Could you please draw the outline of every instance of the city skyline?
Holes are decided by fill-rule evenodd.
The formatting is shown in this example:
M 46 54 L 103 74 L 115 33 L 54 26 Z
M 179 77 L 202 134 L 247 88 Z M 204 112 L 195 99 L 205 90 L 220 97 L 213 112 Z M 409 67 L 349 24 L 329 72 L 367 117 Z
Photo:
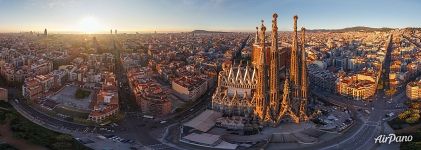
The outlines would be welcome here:
M 130 150 L 148 149 L 173 150 L 220 149 L 232 150 L 251 149 L 277 150 L 284 149 L 307 149 L 324 150 L 347 149 L 367 150 L 380 149 L 420 149 L 421 115 L 421 21 L 418 16 L 420 3 L 414 0 L 376 0 L 370 1 L 306 0 L 99 0 L 0 0 L 0 126 L 0 149 L 40 149 L 63 150 L 107 149 Z
M 416 19 L 421 11 L 417 7 L 421 6 L 421 2 L 413 0 L 399 1 L 388 0 L 384 1 L 377 0 L 366 2 L 361 0 L 351 1 L 340 1 L 328 0 L 310 1 L 274 0 L 266 1 L 248 0 L 244 1 L 232 0 L 209 0 L 205 1 L 183 0 L 168 1 L 164 0 L 154 1 L 135 1 L 129 0 L 121 1 L 107 0 L 103 1 L 93 0 L 86 1 L 74 0 L 69 1 L 53 0 L 43 0 L 39 1 L 27 0 L 18 1 L 0 0 L 0 32 L 25 32 L 29 31 L 42 32 L 46 27 L 50 33 L 109 33 L 109 29 L 117 29 L 122 32 L 184 32 L 199 29 L 217 31 L 226 31 L 253 32 L 255 27 L 260 23 L 254 20 L 271 21 L 265 14 L 278 11 L 279 17 L 280 31 L 292 31 L 291 16 L 297 15 L 304 20 L 297 26 L 304 26 L 309 29 L 337 29 L 357 26 L 398 28 L 417 27 L 421 24 L 421 19 Z M 381 9 L 375 6 L 382 5 Z

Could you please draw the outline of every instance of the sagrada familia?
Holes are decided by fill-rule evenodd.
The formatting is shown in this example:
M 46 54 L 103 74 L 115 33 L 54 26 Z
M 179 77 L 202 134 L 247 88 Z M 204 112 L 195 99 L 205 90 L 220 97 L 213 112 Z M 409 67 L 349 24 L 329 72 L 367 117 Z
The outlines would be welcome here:
M 308 84 L 305 45 L 305 28 L 301 28 L 301 41 L 299 45 L 297 29 L 297 23 L 298 17 L 294 15 L 294 29 L 292 37 L 292 45 L 287 48 L 279 48 L 277 19 L 278 15 L 274 13 L 272 20 L 271 42 L 266 42 L 266 28 L 263 21 L 260 27 L 260 33 L 258 27 L 256 27 L 256 36 L 252 51 L 252 63 L 234 65 L 227 62 L 222 65 L 222 70 L 218 76 L 218 86 L 212 98 L 212 108 L 225 114 L 237 116 L 252 117 L 256 119 L 262 124 L 275 126 L 279 125 L 282 120 L 287 121 L 291 121 L 297 123 L 308 120 L 307 112 L 308 90 Z

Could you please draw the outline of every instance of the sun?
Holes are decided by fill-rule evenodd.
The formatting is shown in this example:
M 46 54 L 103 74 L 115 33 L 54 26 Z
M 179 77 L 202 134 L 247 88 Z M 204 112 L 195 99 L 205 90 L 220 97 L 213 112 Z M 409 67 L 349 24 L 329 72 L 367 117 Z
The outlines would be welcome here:
M 82 19 L 79 23 L 79 30 L 85 33 L 86 33 L 90 34 L 95 33 L 102 30 L 103 27 L 95 17 L 88 16 L 90 17 L 86 17 Z

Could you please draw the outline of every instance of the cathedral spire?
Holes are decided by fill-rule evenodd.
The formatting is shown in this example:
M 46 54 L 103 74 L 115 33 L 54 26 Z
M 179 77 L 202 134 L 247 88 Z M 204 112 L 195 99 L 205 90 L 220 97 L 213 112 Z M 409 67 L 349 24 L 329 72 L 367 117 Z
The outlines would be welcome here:
M 262 121 L 267 118 L 266 117 L 267 107 L 268 106 L 267 97 L 267 87 L 268 83 L 267 76 L 266 59 L 267 57 L 265 43 L 265 34 L 266 28 L 263 23 L 265 22 L 262 19 L 260 38 L 259 49 L 259 57 L 256 63 L 256 68 L 257 72 L 256 77 L 256 91 L 253 100 L 255 103 L 255 107 L 254 112 L 257 118 Z
M 280 93 L 279 86 L 280 82 L 279 81 L 279 77 L 278 73 L 279 73 L 278 67 L 279 69 L 278 60 L 278 34 L 277 19 L 278 15 L 275 13 L 273 14 L 272 23 L 271 44 L 270 53 L 269 60 L 270 58 L 269 71 L 269 80 L 270 90 L 269 88 L 270 96 L 269 100 L 270 102 L 270 108 L 273 110 L 278 110 L 279 104 L 279 91 Z
M 300 64 L 299 59 L 300 61 L 298 46 L 297 24 L 298 16 L 293 16 L 294 22 L 294 30 L 292 39 L 293 41 L 292 43 L 290 63 L 290 71 L 291 91 L 291 106 L 293 113 L 297 114 L 298 115 L 300 107 L 301 102 L 300 99 L 300 72 L 299 68 Z
M 261 20 L 261 29 L 260 27 L 261 31 L 261 32 L 259 40 L 260 40 L 260 45 L 263 47 L 265 44 L 265 37 L 266 27 L 264 25 L 264 20 Z
M 303 27 L 302 26 L 301 31 L 302 35 L 301 36 L 301 74 L 301 85 L 300 89 L 301 93 L 300 116 L 300 120 L 304 120 L 303 121 L 308 119 L 306 113 L 307 102 L 308 96 L 307 97 L 308 89 L 307 70 L 306 56 L 305 45 L 305 28 Z
M 298 16 L 295 16 L 293 17 L 294 21 L 293 31 L 292 44 L 291 55 L 290 77 L 291 75 L 290 80 L 292 81 L 293 85 L 298 85 L 299 83 L 298 72 L 298 45 L 297 24 Z
M 278 15 L 275 13 L 273 14 L 272 25 L 272 31 L 271 36 L 272 34 L 271 41 L 271 50 L 276 51 L 277 51 L 278 47 L 278 32 L 277 19 Z
M 255 43 L 253 44 L 259 44 L 259 29 L 260 28 L 256 27 L 256 32 L 255 39 Z
M 298 38 L 297 23 L 298 17 L 294 15 L 293 20 L 294 26 L 290 38 L 292 41 L 291 47 L 279 49 L 280 45 L 277 22 L 278 15 L 275 13 L 272 15 L 271 34 L 267 35 L 269 40 L 266 44 L 266 28 L 263 19 L 256 29 L 256 33 L 252 51 L 252 66 L 247 65 L 245 67 L 242 61 L 237 65 L 233 61 L 230 66 L 224 63 L 223 68 L 224 71 L 219 74 L 218 79 L 218 87 L 217 92 L 212 98 L 212 103 L 213 107 L 222 108 L 224 113 L 236 113 L 243 114 L 247 117 L 251 117 L 262 125 L 270 125 L 277 126 L 280 122 L 290 120 L 296 123 L 309 119 L 306 114 L 308 86 L 306 64 L 305 39 L 305 29 L 302 27 L 302 35 Z M 230 94 L 232 98 L 228 98 L 228 89 L 219 89 L 221 84 L 234 83 L 228 87 L 245 87 L 252 90 L 233 91 L 234 95 Z M 290 52 L 290 67 L 287 66 L 288 56 Z M 283 74 L 279 71 L 290 70 Z M 233 68 L 237 68 L 236 73 Z M 222 91 L 226 91 L 224 95 Z M 245 70 L 243 74 L 242 70 Z
M 293 32 L 291 53 L 290 70 L 290 79 L 293 84 L 292 84 L 293 86 L 299 84 L 298 72 L 298 45 L 297 28 L 297 22 L 298 16 L 294 16 L 293 18 L 294 20 Z
M 304 89 L 306 89 L 308 85 L 307 78 L 307 66 L 306 59 L 305 42 L 305 29 L 303 26 L 301 29 L 302 34 L 301 37 L 301 70 L 301 84 L 303 97 L 307 97 L 307 90 Z

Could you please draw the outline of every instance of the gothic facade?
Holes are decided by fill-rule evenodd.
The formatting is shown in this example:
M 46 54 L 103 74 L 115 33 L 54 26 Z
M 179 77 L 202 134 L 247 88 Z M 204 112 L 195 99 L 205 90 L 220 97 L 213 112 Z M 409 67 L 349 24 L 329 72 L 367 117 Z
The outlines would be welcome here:
M 298 17 L 294 15 L 294 29 L 292 43 L 289 53 L 285 52 L 286 49 L 280 49 L 279 44 L 277 20 L 278 15 L 275 13 L 272 20 L 271 42 L 266 42 L 266 28 L 263 21 L 260 27 L 260 33 L 258 26 L 256 33 L 255 42 L 253 46 L 252 59 L 252 63 L 233 65 L 228 63 L 224 63 L 218 77 L 218 87 L 212 98 L 212 108 L 230 115 L 238 115 L 257 118 L 263 124 L 278 125 L 282 119 L 287 120 L 297 123 L 308 119 L 306 112 L 308 87 L 306 58 L 305 47 L 305 29 L 302 28 L 301 42 L 298 41 L 297 24 Z M 290 55 L 290 58 L 286 57 Z

